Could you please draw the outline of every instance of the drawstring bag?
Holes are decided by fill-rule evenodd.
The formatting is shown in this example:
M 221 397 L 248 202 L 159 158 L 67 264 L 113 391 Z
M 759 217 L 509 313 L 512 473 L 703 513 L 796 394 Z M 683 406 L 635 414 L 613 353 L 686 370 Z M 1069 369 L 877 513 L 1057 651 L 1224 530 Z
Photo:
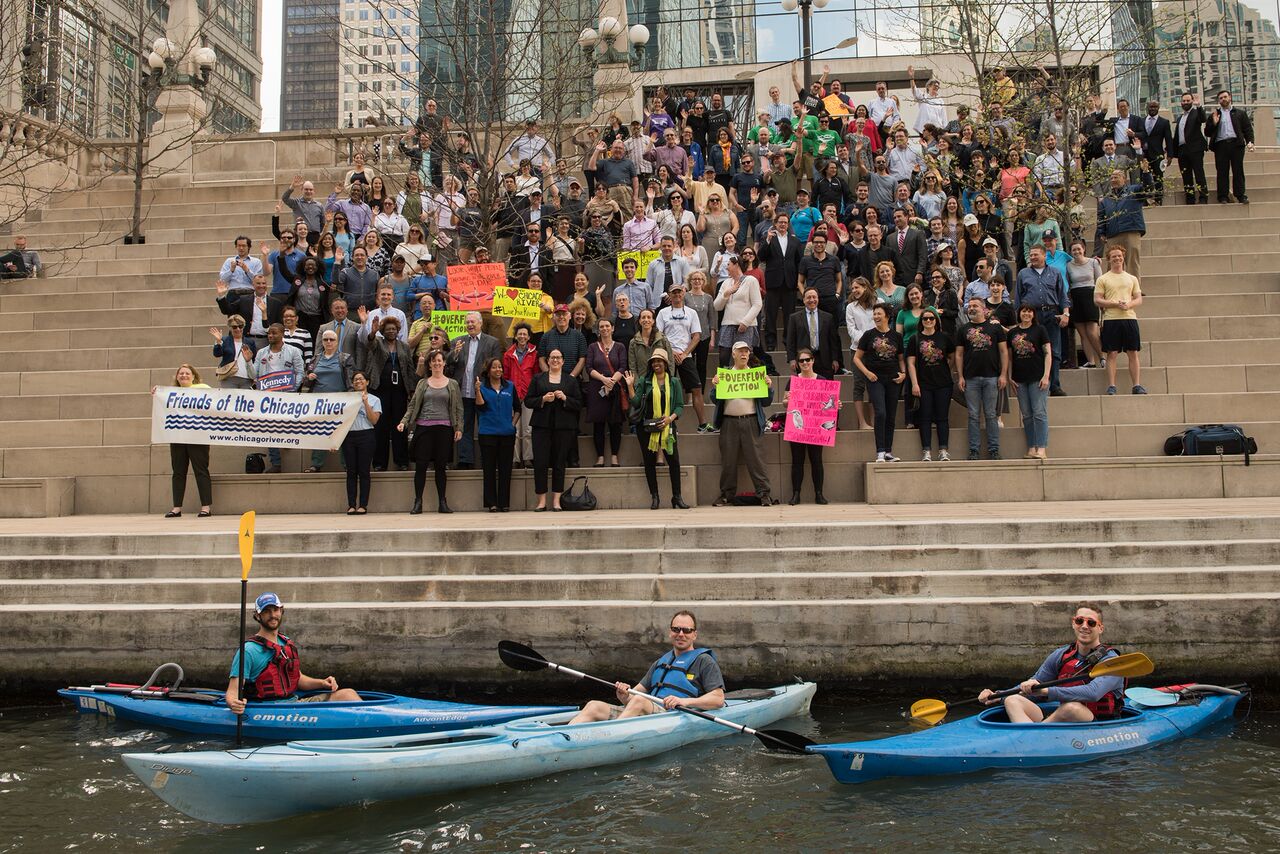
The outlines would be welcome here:
M 562 509 L 566 511 L 590 511 L 597 508 L 597 499 L 593 492 L 589 489 L 588 478 L 584 476 L 579 476 L 574 478 L 568 490 L 563 493 L 560 501 Z M 581 482 L 581 487 L 579 490 L 579 482 Z
M 265 455 L 260 453 L 249 453 L 245 459 L 245 474 L 260 474 L 265 472 L 267 467 L 266 462 Z

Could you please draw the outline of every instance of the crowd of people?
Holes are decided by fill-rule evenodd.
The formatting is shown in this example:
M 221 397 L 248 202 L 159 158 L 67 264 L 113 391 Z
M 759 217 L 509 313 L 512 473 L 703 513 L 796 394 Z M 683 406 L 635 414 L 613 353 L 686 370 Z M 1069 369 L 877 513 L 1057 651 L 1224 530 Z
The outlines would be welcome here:
M 787 103 L 775 86 L 750 127 L 738 127 L 718 94 L 656 92 L 642 119 L 584 128 L 561 148 L 529 122 L 498 163 L 481 164 L 466 134 L 453 131 L 434 103 L 400 141 L 408 174 L 380 175 L 359 151 L 327 200 L 301 175 L 284 191 L 273 219 L 274 244 L 241 237 L 219 273 L 216 298 L 229 329 L 212 331 L 222 385 L 249 387 L 265 376 L 292 375 L 277 391 L 359 390 L 367 408 L 343 448 L 351 514 L 367 512 L 369 471 L 415 467 L 416 512 L 431 468 L 440 512 L 447 512 L 448 470 L 483 467 L 485 508 L 507 511 L 512 467 L 533 468 L 539 510 L 560 510 L 566 468 L 578 465 L 578 434 L 584 422 L 593 439 L 597 466 L 617 466 L 623 433 L 637 434 L 654 509 L 660 505 L 657 466 L 669 465 L 673 506 L 681 507 L 677 426 L 687 402 L 696 417 L 696 432 L 719 435 L 723 473 L 717 505 L 738 501 L 737 461 L 745 463 L 759 503 L 774 502 L 760 446 L 772 401 L 786 399 L 781 375 L 848 376 L 857 428 L 874 430 L 877 462 L 892 462 L 896 409 L 922 438 L 924 461 L 949 461 L 949 404 L 958 399 L 968 410 L 967 459 L 989 458 L 998 459 L 1007 398 L 1017 396 L 1030 459 L 1048 456 L 1048 397 L 1062 395 L 1061 370 L 1106 366 L 1114 395 L 1117 355 L 1127 353 L 1132 393 L 1141 394 L 1138 321 L 1144 207 L 1164 200 L 1163 169 L 1172 157 L 1185 169 L 1187 202 L 1204 201 L 1203 152 L 1230 150 L 1228 173 L 1253 143 L 1248 118 L 1221 92 L 1218 110 L 1207 111 L 1189 94 L 1172 124 L 1152 101 L 1143 120 L 1122 99 L 1112 117 L 1097 98 L 1069 117 L 1045 71 L 1021 88 L 1000 68 L 992 73 L 989 102 L 949 113 L 936 79 L 919 88 L 909 68 L 910 89 L 899 96 L 881 81 L 869 103 L 855 103 L 827 72 Z M 543 292 L 538 318 L 521 322 L 475 311 L 459 336 L 432 322 L 433 312 L 449 310 L 452 267 L 503 261 L 510 285 Z M 766 366 L 769 398 L 716 400 L 711 352 L 720 366 Z M 793 455 L 791 500 L 797 503 L 808 458 L 818 503 L 823 503 L 821 448 Z M 1218 183 L 1219 199 L 1247 200 L 1239 171 Z M 481 208 L 482 180 L 491 168 L 499 190 L 488 211 Z M 1097 203 L 1092 234 L 1086 234 L 1085 192 Z M 911 127 L 902 116 L 906 98 L 917 106 Z M 325 465 L 320 451 L 306 471 Z M 278 450 L 267 472 L 280 471 Z

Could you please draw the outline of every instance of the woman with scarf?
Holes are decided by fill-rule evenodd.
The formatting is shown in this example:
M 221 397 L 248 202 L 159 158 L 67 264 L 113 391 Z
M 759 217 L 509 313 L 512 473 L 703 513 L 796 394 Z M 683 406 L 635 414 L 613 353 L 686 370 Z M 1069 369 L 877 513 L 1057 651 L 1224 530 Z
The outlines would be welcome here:
M 648 363 L 648 372 L 637 377 L 632 371 L 627 371 L 624 376 L 631 399 L 631 407 L 643 461 L 647 483 L 651 494 L 651 510 L 659 510 L 660 502 L 657 477 L 658 454 L 665 456 L 669 471 L 672 493 L 671 504 L 674 509 L 690 509 L 681 496 L 681 476 L 677 445 L 676 423 L 683 408 L 684 391 L 677 376 L 671 375 L 669 357 L 666 350 L 658 348 L 653 350 Z

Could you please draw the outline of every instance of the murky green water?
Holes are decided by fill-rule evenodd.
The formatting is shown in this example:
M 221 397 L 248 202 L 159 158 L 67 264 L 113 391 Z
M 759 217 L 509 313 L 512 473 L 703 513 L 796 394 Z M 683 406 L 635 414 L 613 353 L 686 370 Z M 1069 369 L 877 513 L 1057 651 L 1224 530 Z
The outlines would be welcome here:
M 310 852 L 511 851 L 645 852 L 840 851 L 1214 851 L 1263 852 L 1280 850 L 1280 713 L 1253 708 L 1246 719 L 1174 746 L 1098 763 L 1041 772 L 1004 772 L 848 787 L 834 783 L 820 759 L 767 754 L 755 740 L 737 736 L 641 762 L 417 801 L 348 809 L 258 826 L 228 829 L 187 819 L 158 800 L 117 761 L 120 753 L 184 740 L 171 734 L 134 729 L 74 712 L 67 706 L 5 710 L 0 716 L 0 851 L 45 851 Z M 891 702 L 838 701 L 820 694 L 812 720 L 787 724 L 823 742 L 886 735 L 904 730 L 896 713 L 913 698 Z

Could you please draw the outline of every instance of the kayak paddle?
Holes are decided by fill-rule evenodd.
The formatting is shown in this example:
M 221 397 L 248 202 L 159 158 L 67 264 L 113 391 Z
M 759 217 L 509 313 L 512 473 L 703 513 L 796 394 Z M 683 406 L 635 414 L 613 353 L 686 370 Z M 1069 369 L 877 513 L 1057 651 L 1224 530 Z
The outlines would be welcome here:
M 509 640 L 502 640 L 498 646 L 499 658 L 510 668 L 530 672 L 548 668 L 573 677 L 596 682 L 614 688 L 615 683 L 549 661 L 532 648 Z M 791 752 L 806 753 L 805 747 L 816 743 L 798 734 L 778 730 L 761 731 L 697 710 L 677 705 L 678 710 L 727 727 L 742 733 L 755 736 L 771 749 Z M 662 708 L 664 700 L 632 688 L 627 693 L 649 700 Z
M 1089 678 L 1112 676 L 1128 678 L 1149 675 L 1154 669 L 1154 665 L 1144 653 L 1136 652 L 1102 660 L 1086 668 Z M 909 718 L 931 726 L 941 722 L 950 708 L 982 702 L 976 698 L 950 703 L 935 699 L 924 699 L 912 704 Z M 1037 688 L 1051 687 L 1080 679 L 1087 672 L 1083 668 L 1074 674 L 1039 684 Z M 1020 693 L 1020 688 L 1012 688 L 991 694 L 990 699 L 998 699 Z
M 245 669 L 244 638 L 246 627 L 247 595 L 247 583 L 253 559 L 256 513 L 250 510 L 242 515 L 239 527 L 239 551 L 242 570 L 241 581 L 240 623 L 237 643 L 239 654 L 239 661 L 237 685 L 237 698 L 244 699 Z M 242 746 L 242 731 L 243 715 L 239 713 L 236 717 L 236 747 Z

